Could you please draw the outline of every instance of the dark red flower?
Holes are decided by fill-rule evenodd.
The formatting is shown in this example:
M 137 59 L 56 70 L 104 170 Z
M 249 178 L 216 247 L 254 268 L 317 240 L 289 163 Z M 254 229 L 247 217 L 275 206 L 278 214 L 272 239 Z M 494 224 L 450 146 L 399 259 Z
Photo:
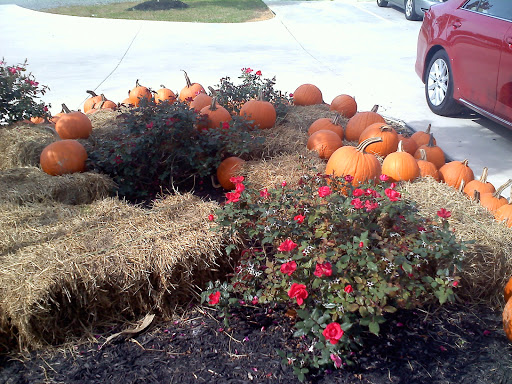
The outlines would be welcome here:
M 216 292 L 209 295 L 209 304 L 211 305 L 215 305 L 219 303 L 221 294 L 219 291 Z
M 340 324 L 339 324 L 335 322 L 328 324 L 327 326 L 322 333 L 322 334 L 326 339 L 328 341 L 332 344 L 337 344 L 339 340 L 343 337 L 344 333 L 344 332 L 341 328 Z

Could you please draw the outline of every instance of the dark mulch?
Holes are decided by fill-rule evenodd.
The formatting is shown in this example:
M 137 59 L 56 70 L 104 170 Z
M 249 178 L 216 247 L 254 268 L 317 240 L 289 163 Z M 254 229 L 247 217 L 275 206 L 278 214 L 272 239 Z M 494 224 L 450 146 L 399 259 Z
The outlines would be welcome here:
M 214 310 L 197 308 L 189 311 L 186 317 L 166 323 L 156 322 L 147 330 L 132 338 L 117 338 L 99 348 L 108 335 L 120 331 L 118 329 L 99 335 L 97 343 L 79 344 L 53 351 L 37 351 L 25 356 L 8 356 L 0 360 L 0 383 L 182 383 L 281 383 L 292 384 L 298 382 L 291 369 L 280 361 L 275 349 L 292 351 L 301 341 L 292 337 L 292 319 L 282 316 L 282 311 L 248 307 L 233 313 L 230 323 L 231 328 L 225 329 Z M 367 336 L 365 350 L 355 354 L 356 366 L 309 376 L 307 382 L 328 384 L 333 383 L 413 384 L 418 383 L 441 384 L 465 383 L 478 384 L 512 384 L 512 344 L 508 342 L 502 330 L 501 313 L 479 306 L 448 305 L 431 313 L 421 310 L 402 310 L 388 317 L 388 321 L 381 326 L 381 337 Z
M 142 11 L 154 11 L 175 9 L 179 9 L 188 8 L 189 5 L 179 0 L 149 0 L 136 5 L 127 9 L 131 11 L 135 10 Z

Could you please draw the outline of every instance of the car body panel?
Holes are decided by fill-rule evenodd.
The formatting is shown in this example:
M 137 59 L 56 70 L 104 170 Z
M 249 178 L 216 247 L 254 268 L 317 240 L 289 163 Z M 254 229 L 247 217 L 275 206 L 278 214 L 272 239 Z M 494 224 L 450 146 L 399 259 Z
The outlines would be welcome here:
M 493 15 L 488 12 L 477 12 L 472 9 L 464 9 L 476 0 L 449 0 L 432 8 L 426 12 L 418 37 L 416 62 L 415 67 L 416 72 L 425 84 L 425 73 L 430 59 L 437 50 L 444 49 L 449 57 L 454 85 L 453 98 L 458 102 L 512 129 L 512 20 L 507 20 Z

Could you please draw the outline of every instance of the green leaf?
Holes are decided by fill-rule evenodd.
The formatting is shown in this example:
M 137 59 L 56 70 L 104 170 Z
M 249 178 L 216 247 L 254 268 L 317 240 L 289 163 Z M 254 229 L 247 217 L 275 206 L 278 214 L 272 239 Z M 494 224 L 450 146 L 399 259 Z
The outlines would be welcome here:
M 368 324 L 370 332 L 376 335 L 378 335 L 380 330 L 380 327 L 378 323 L 374 321 L 372 321 Z
M 383 306 L 383 311 L 390 313 L 395 313 L 397 310 L 398 309 L 392 306 L 385 306 L 384 308 Z

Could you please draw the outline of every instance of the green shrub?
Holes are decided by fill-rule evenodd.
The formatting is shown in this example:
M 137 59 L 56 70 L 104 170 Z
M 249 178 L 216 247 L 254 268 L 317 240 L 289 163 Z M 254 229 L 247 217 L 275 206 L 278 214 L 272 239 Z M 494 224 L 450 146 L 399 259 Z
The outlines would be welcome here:
M 31 73 L 26 74 L 27 60 L 22 64 L 9 67 L 3 59 L 0 62 L 0 125 L 5 125 L 33 117 L 49 117 L 48 109 L 50 105 L 46 105 L 42 102 L 38 102 L 36 99 L 45 94 L 48 88 L 47 86 L 41 85 L 36 81 Z
M 294 354 L 279 352 L 286 364 L 292 364 L 299 379 L 303 380 L 311 368 L 320 369 L 350 363 L 350 353 L 362 347 L 364 332 L 378 333 L 387 313 L 391 313 L 400 308 L 412 308 L 435 302 L 443 303 L 454 299 L 454 289 L 458 284 L 464 244 L 457 241 L 446 220 L 450 213 L 440 208 L 437 218 L 425 218 L 420 215 L 412 202 L 404 200 L 383 174 L 379 183 L 362 185 L 356 188 L 351 185 L 350 178 L 330 178 L 319 173 L 316 177 L 304 176 L 296 186 L 283 185 L 270 190 L 255 190 L 241 178 L 237 178 L 237 190 L 226 195 L 227 203 L 210 218 L 218 223 L 218 228 L 228 228 L 241 234 L 247 243 L 230 281 L 210 283 L 208 289 L 202 293 L 202 300 L 223 309 L 227 315 L 230 307 L 246 303 L 267 305 L 280 304 L 297 315 L 295 336 L 299 338 L 300 347 Z

